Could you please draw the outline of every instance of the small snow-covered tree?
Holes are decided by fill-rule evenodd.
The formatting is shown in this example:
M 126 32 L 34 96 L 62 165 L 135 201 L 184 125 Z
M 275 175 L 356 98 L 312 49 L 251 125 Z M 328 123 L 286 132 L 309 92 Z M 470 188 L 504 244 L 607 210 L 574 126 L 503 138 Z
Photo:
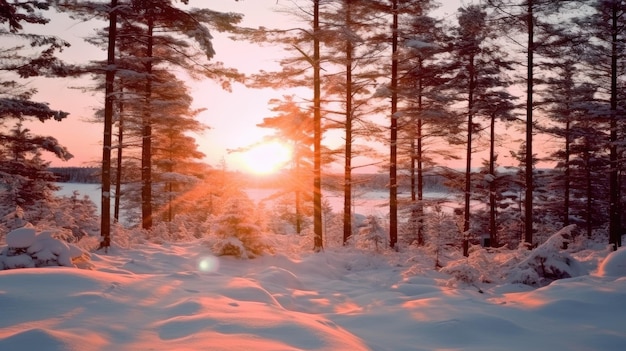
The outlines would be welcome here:
M 381 225 L 379 219 L 373 215 L 369 215 L 365 221 L 365 226 L 359 230 L 359 240 L 369 245 L 373 243 L 376 251 L 378 252 L 380 247 L 386 247 L 388 241 L 386 228 Z
M 7 246 L 0 249 L 0 270 L 5 269 L 28 268 L 51 266 L 60 266 L 75 267 L 78 263 L 82 266 L 88 264 L 89 254 L 76 246 L 65 242 L 56 238 L 53 232 L 45 231 L 38 233 L 33 227 L 26 227 L 16 229 L 8 233 L 6 239 Z
M 432 211 L 426 218 L 425 225 L 426 241 L 427 246 L 431 249 L 435 257 L 435 268 L 439 268 L 443 266 L 442 260 L 443 252 L 446 247 L 458 242 L 459 232 L 459 228 L 456 223 L 454 216 L 452 214 L 445 212 L 441 204 L 436 204 L 432 207 Z
M 587 273 L 584 267 L 572 256 L 563 248 L 571 241 L 572 233 L 576 227 L 575 225 L 569 225 L 549 237 L 549 239 L 535 249 L 531 251 L 521 248 L 526 254 L 525 258 L 513 266 L 507 274 L 507 280 L 513 283 L 520 283 L 535 286 L 541 286 L 546 285 L 555 280 L 579 276 Z
M 99 230 L 98 211 L 94 202 L 86 195 L 80 196 L 79 191 L 74 191 L 71 196 L 58 198 L 51 204 L 51 214 L 49 223 L 42 223 L 57 228 L 62 228 L 68 231 L 68 236 L 64 239 L 69 242 L 77 242 L 86 237 L 93 237 L 99 235 Z
M 254 220 L 255 216 L 255 211 L 253 203 L 248 197 L 241 193 L 240 195 L 228 199 L 224 208 L 224 212 L 215 219 L 215 233 L 219 240 L 213 246 L 213 250 L 216 255 L 225 255 L 243 258 L 253 258 L 271 252 L 271 248 L 264 240 L 262 236 L 263 230 Z

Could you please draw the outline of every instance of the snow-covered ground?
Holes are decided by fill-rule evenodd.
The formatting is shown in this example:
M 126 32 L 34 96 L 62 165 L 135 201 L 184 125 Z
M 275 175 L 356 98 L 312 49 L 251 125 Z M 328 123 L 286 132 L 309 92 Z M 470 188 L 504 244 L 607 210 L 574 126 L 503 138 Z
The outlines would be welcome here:
M 538 289 L 511 283 L 470 285 L 452 284 L 450 275 L 433 270 L 433 260 L 418 249 L 395 252 L 360 250 L 348 248 L 329 249 L 321 253 L 310 253 L 308 241 L 296 236 L 276 236 L 271 238 L 277 250 L 276 254 L 248 260 L 213 256 L 205 240 L 163 245 L 144 243 L 128 248 L 113 247 L 108 253 L 91 254 L 91 269 L 59 267 L 17 269 L 0 271 L 0 350 L 63 351 L 148 350 L 352 350 L 624 350 L 626 343 L 626 249 L 613 253 L 607 264 L 596 269 L 608 250 L 582 250 L 576 257 L 592 273 L 558 281 Z
M 559 253 L 561 242 L 558 236 L 531 252 L 515 251 L 490 252 L 477 249 L 465 260 L 455 248 L 438 252 L 437 258 L 445 267 L 436 271 L 433 248 L 406 247 L 398 252 L 350 247 L 328 248 L 319 254 L 311 252 L 312 238 L 293 235 L 267 235 L 267 239 L 276 252 L 252 259 L 213 256 L 210 239 L 158 244 L 134 238 L 121 247 L 116 244 L 106 253 L 92 253 L 90 260 L 78 264 L 80 268 L 66 267 L 25 268 L 0 270 L 0 351 L 219 350 L 525 350 L 624 350 L 626 346 L 626 248 L 613 253 L 604 244 L 578 242 L 566 252 Z M 7 243 L 14 246 L 3 258 L 5 264 L 23 265 L 48 262 L 71 265 L 65 254 L 75 256 L 72 246 L 50 242 L 45 233 L 23 230 L 7 236 Z M 570 270 L 574 278 L 556 280 L 547 286 L 535 287 L 512 282 L 516 278 L 532 277 L 535 271 L 550 267 Z M 384 195 L 365 194 L 361 199 L 375 214 L 377 201 L 384 201 Z M 98 197 L 97 186 L 87 185 L 80 193 Z M 264 197 L 248 193 L 257 201 Z

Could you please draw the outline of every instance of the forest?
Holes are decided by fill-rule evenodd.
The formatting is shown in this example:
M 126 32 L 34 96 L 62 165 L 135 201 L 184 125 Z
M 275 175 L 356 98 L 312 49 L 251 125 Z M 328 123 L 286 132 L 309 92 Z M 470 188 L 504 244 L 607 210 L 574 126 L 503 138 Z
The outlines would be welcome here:
M 87 228 L 80 228 L 85 215 L 82 211 L 66 212 L 72 223 L 68 241 L 99 235 L 99 248 L 107 250 L 121 220 L 150 237 L 166 231 L 170 238 L 187 223 L 197 223 L 198 237 L 226 213 L 256 212 L 243 190 L 251 181 L 221 165 L 206 165 L 191 133 L 209 128 L 198 121 L 186 80 L 211 80 L 228 91 L 236 84 L 290 92 L 294 88 L 304 88 L 308 95 L 288 93 L 268 102 L 274 113 L 257 126 L 273 130 L 270 139 L 289 143 L 294 152 L 287 168 L 274 177 L 281 210 L 271 215 L 292 233 L 311 236 L 313 251 L 323 250 L 327 235 L 339 236 L 338 245 L 348 245 L 365 224 L 356 222 L 352 207 L 356 190 L 367 185 L 388 191 L 387 215 L 376 219 L 384 229 L 387 246 L 394 250 L 411 245 L 424 246 L 438 236 L 432 221 L 441 204 L 423 195 L 431 186 L 460 195 L 459 206 L 447 215 L 453 244 L 467 257 L 471 246 L 482 242 L 494 247 L 537 247 L 560 229 L 575 223 L 578 235 L 605 241 L 616 250 L 621 246 L 624 223 L 626 71 L 626 2 L 618 0 L 488 0 L 462 5 L 453 16 L 438 16 L 435 0 L 299 0 L 282 3 L 281 11 L 301 25 L 295 29 L 242 26 L 242 14 L 210 10 L 205 2 L 184 0 L 19 1 L 0 0 L 0 34 L 3 38 L 0 54 L 0 191 L 2 236 L 26 222 L 42 226 L 58 219 L 56 212 L 81 199 L 55 199 L 55 172 L 41 155 L 50 152 L 61 160 L 73 157 L 60 139 L 32 134 L 23 124 L 26 120 L 63 121 L 68 113 L 54 109 L 54 101 L 34 101 L 36 79 L 92 79 L 91 91 L 102 96 L 102 108 L 92 116 L 102 128 L 102 161 L 97 174 L 102 190 L 100 224 L 93 223 L 93 211 Z M 100 22 L 102 29 L 83 38 L 108 54 L 99 61 L 69 64 L 58 58 L 58 53 L 71 44 L 64 38 L 30 33 L 28 29 L 49 24 L 59 12 L 78 20 Z M 255 45 L 270 45 L 285 52 L 278 69 L 244 75 L 226 62 L 215 62 L 214 33 Z M 323 188 L 342 192 L 344 205 L 331 234 L 327 230 Z M 252 234 L 249 227 L 242 226 L 221 232 L 245 243 Z M 556 147 L 546 156 L 538 157 L 536 140 L 550 140 Z M 338 147 L 324 145 L 324 135 L 339 134 L 344 142 Z M 360 168 L 375 165 L 379 174 L 362 175 Z M 465 165 L 462 169 L 445 166 L 443 160 L 456 160 Z M 344 171 L 338 175 L 326 170 L 332 163 Z M 246 250 L 257 253 L 266 249 L 253 244 Z M 516 164 L 500 164 L 505 156 L 515 160 Z M 78 182 L 93 177 L 84 173 Z

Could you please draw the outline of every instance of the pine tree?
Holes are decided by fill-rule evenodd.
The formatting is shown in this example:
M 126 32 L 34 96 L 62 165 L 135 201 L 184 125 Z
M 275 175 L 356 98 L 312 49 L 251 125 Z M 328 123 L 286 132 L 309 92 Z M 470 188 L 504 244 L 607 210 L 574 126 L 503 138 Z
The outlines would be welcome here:
M 33 101 L 32 99 L 37 90 L 20 83 L 18 79 L 41 76 L 52 77 L 67 76 L 75 73 L 75 68 L 65 64 L 56 57 L 59 52 L 70 45 L 66 41 L 52 36 L 31 34 L 24 31 L 24 25 L 46 25 L 49 21 L 42 13 L 50 8 L 50 4 L 43 2 L 7 2 L 3 0 L 0 4 L 0 36 L 3 40 L 3 46 L 0 52 L 0 120 L 3 129 L 0 133 L 0 181 L 5 190 L 2 191 L 3 203 L 12 203 L 12 210 L 21 211 L 20 207 L 28 207 L 40 203 L 46 206 L 52 195 L 54 175 L 46 169 L 50 164 L 42 160 L 41 155 L 43 151 L 50 152 L 63 161 L 73 157 L 55 138 L 42 136 L 33 136 L 27 128 L 23 128 L 23 122 L 29 119 L 37 119 L 43 122 L 51 119 L 62 121 L 69 113 L 51 109 L 47 103 Z
M 172 74 L 168 72 L 159 72 L 163 76 L 158 79 L 167 83 L 160 86 L 160 90 L 155 92 L 155 103 L 161 102 L 161 108 L 152 115 L 155 121 L 153 144 L 154 183 L 153 188 L 155 196 L 153 201 L 164 222 L 172 222 L 185 197 L 185 193 L 191 190 L 195 184 L 199 182 L 201 174 L 199 162 L 205 155 L 199 151 L 195 139 L 186 133 L 199 132 L 207 128 L 195 118 L 200 111 L 191 109 L 192 100 L 184 84 Z
M 585 232 L 590 239 L 594 229 L 606 226 L 606 214 L 609 210 L 609 205 L 606 200 L 611 198 L 609 194 L 610 189 L 608 180 L 606 176 L 610 171 L 606 153 L 607 136 L 605 132 L 607 128 L 607 121 L 603 118 L 594 115 L 595 111 L 602 110 L 602 103 L 588 103 L 586 108 L 577 115 L 570 127 L 574 137 L 571 142 L 570 149 L 570 168 L 571 196 L 574 201 L 570 203 L 573 218 L 580 218 Z M 592 101 L 596 89 L 590 89 L 585 101 Z
M 313 122 L 308 113 L 301 108 L 295 100 L 295 96 L 285 96 L 283 100 L 274 100 L 269 103 L 275 106 L 271 110 L 277 114 L 272 117 L 266 117 L 258 126 L 264 128 L 271 128 L 276 131 L 265 139 L 268 141 L 280 141 L 289 145 L 293 151 L 286 181 L 281 182 L 282 192 L 287 193 L 293 193 L 294 203 L 294 216 L 296 233 L 300 234 L 303 228 L 304 213 L 311 212 L 306 210 L 305 200 L 311 201 L 312 196 L 310 189 L 311 178 L 310 171 L 313 160 L 313 155 L 311 151 L 313 142 Z
M 572 145 L 580 136 L 581 130 L 576 128 L 578 121 L 586 111 L 582 108 L 591 101 L 585 101 L 591 93 L 587 84 L 582 83 L 581 72 L 576 66 L 581 60 L 580 50 L 575 47 L 565 46 L 557 49 L 552 60 L 543 65 L 555 75 L 545 78 L 544 83 L 548 88 L 539 93 L 543 96 L 542 108 L 551 118 L 551 123 L 548 127 L 538 126 L 541 130 L 554 135 L 562 139 L 563 147 L 552 154 L 553 159 L 557 161 L 557 168 L 562 171 L 561 187 L 563 190 L 563 200 L 561 209 L 548 209 L 561 215 L 563 227 L 570 225 L 571 205 L 572 169 L 571 165 L 572 153 Z
M 111 164 L 112 129 L 113 117 L 114 88 L 115 72 L 115 49 L 117 37 L 117 0 L 111 0 L 110 8 L 108 12 L 109 25 L 107 36 L 107 60 L 105 78 L 105 95 L 103 139 L 102 167 L 101 216 L 101 235 L 102 239 L 100 247 L 107 251 L 110 244 L 110 204 Z
M 621 188 L 619 183 L 621 139 L 620 130 L 624 124 L 625 114 L 625 102 L 626 98 L 623 93 L 625 74 L 623 68 L 625 60 L 626 32 L 625 20 L 626 14 L 626 3 L 621 0 L 598 0 L 589 2 L 592 8 L 589 16 L 578 21 L 588 31 L 590 37 L 587 63 L 591 68 L 589 74 L 598 88 L 599 99 L 604 102 L 605 107 L 595 112 L 596 115 L 604 117 L 609 123 L 608 133 L 609 171 L 609 242 L 615 251 L 621 244 Z
M 381 27 L 372 39 L 377 44 L 384 44 L 386 49 L 384 59 L 379 59 L 379 66 L 380 74 L 378 78 L 389 82 L 377 91 L 376 96 L 388 98 L 390 102 L 390 108 L 386 113 L 389 117 L 389 125 L 388 136 L 385 141 L 389 148 L 388 168 L 389 176 L 389 245 L 395 248 L 398 241 L 398 219 L 399 205 L 398 194 L 400 166 L 402 159 L 402 120 L 406 113 L 406 98 L 408 89 L 403 84 L 414 69 L 406 63 L 407 53 L 412 48 L 416 48 L 416 43 L 424 43 L 426 40 L 420 40 L 420 36 L 430 31 L 414 30 L 419 27 L 414 25 L 422 19 L 428 19 L 427 14 L 434 6 L 432 1 L 426 0 L 411 0 L 407 1 L 387 0 L 372 1 L 369 7 L 371 11 L 378 11 L 384 14 L 378 22 Z
M 353 179 L 353 170 L 364 165 L 355 163 L 355 159 L 360 156 L 369 158 L 374 156 L 371 149 L 359 142 L 360 139 L 372 139 L 377 133 L 377 127 L 367 117 L 377 112 L 376 108 L 368 103 L 375 76 L 374 64 L 378 54 L 376 45 L 371 45 L 372 30 L 375 26 L 372 21 L 377 15 L 368 9 L 368 1 L 358 0 L 337 0 L 335 5 L 325 14 L 326 32 L 333 33 L 324 37 L 328 53 L 328 61 L 337 72 L 327 73 L 324 87 L 328 96 L 326 100 L 330 103 L 335 103 L 341 107 L 328 111 L 329 129 L 337 129 L 342 131 L 345 142 L 337 152 L 342 154 L 344 160 L 343 192 L 344 196 L 343 213 L 343 243 L 345 244 L 354 231 L 352 227 Z
M 471 234 L 471 212 L 470 203 L 473 190 L 472 183 L 472 154 L 475 148 L 473 144 L 474 138 L 483 128 L 478 121 L 477 117 L 486 117 L 494 121 L 496 114 L 502 115 L 507 114 L 507 108 L 511 109 L 510 97 L 501 90 L 507 86 L 507 82 L 503 79 L 505 71 L 509 66 L 497 44 L 493 41 L 495 37 L 488 24 L 487 14 L 480 6 L 473 5 L 459 9 L 458 20 L 459 24 L 456 30 L 454 49 L 453 76 L 449 83 L 451 90 L 458 92 L 456 96 L 464 105 L 464 113 L 466 117 L 466 161 L 464 195 L 463 246 L 463 254 L 468 257 L 469 241 Z
M 56 179 L 53 173 L 48 170 L 49 163 L 42 160 L 41 151 L 47 151 L 52 153 L 62 160 L 67 160 L 73 156 L 53 138 L 49 137 L 34 136 L 18 122 L 7 135 L 0 136 L 0 182 L 5 189 L 2 193 L 4 203 L 10 203 L 13 209 L 19 206 L 26 210 L 38 203 L 50 201 L 53 195 L 53 191 L 59 189 L 53 183 Z
M 512 43 L 519 43 L 526 57 L 525 63 L 519 62 L 520 65 L 525 66 L 526 70 L 525 81 L 526 88 L 525 155 L 525 173 L 524 234 L 524 241 L 529 245 L 533 245 L 533 193 L 534 189 L 533 180 L 533 130 L 534 124 L 533 117 L 536 77 L 536 71 L 537 59 L 544 48 L 548 48 L 558 42 L 562 38 L 558 35 L 558 27 L 556 23 L 550 21 L 551 15 L 556 14 L 566 6 L 570 4 L 575 4 L 577 0 L 564 0 L 560 1 L 544 0 L 487 0 L 488 7 L 496 11 L 498 17 L 492 22 L 500 28 L 514 37 Z M 515 39 L 515 35 L 525 36 L 525 40 Z
M 445 108 L 449 98 L 444 95 L 441 88 L 449 78 L 445 76 L 448 64 L 445 59 L 449 39 L 440 21 L 430 16 L 426 12 L 430 7 L 411 13 L 408 23 L 402 32 L 404 39 L 400 68 L 401 76 L 399 83 L 400 92 L 403 103 L 401 107 L 399 144 L 400 150 L 400 165 L 409 172 L 411 197 L 409 227 L 410 234 L 419 246 L 425 244 L 424 222 L 425 218 L 424 211 L 425 204 L 424 195 L 425 174 L 429 167 L 435 166 L 434 158 L 453 158 L 451 148 L 443 141 L 459 134 L 457 128 L 458 122 Z
M 220 240 L 213 247 L 214 253 L 218 255 L 228 255 L 243 258 L 254 258 L 272 252 L 272 248 L 263 240 L 262 233 L 262 227 L 254 220 L 255 214 L 255 207 L 251 200 L 245 196 L 246 195 L 241 193 L 233 196 L 226 200 L 223 213 L 218 216 L 216 220 L 216 234 Z

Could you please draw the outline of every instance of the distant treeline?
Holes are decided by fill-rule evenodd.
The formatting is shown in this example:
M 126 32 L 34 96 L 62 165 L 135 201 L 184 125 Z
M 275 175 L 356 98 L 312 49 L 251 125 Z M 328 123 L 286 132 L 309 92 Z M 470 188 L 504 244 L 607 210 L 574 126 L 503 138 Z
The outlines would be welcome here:
M 355 188 L 363 190 L 379 190 L 388 188 L 389 184 L 389 175 L 385 173 L 356 173 L 352 175 L 352 180 Z M 443 175 L 432 172 L 426 172 L 423 179 L 424 183 L 424 191 L 442 191 L 449 190 L 445 184 L 448 179 Z M 324 182 L 327 187 L 331 188 L 338 187 L 338 190 L 341 189 L 341 184 L 343 184 L 343 174 L 328 174 Z M 410 191 L 410 177 L 399 173 L 397 183 L 400 192 Z
M 243 186 L 254 188 L 267 188 L 284 187 L 285 182 L 290 182 L 288 173 L 279 173 L 268 175 L 254 175 L 236 172 L 230 175 L 241 179 Z M 389 175 L 385 173 L 355 173 L 351 175 L 354 188 L 360 190 L 379 190 L 388 188 L 389 182 Z M 437 172 L 426 172 L 424 175 L 424 191 L 446 191 L 450 190 L 446 184 L 449 180 L 449 176 L 444 175 Z M 325 189 L 340 191 L 343 187 L 343 174 L 335 173 L 327 173 L 322 176 L 322 187 Z M 410 191 L 410 177 L 399 174 L 398 183 L 399 191 Z
M 101 182 L 100 168 L 96 167 L 52 167 L 47 169 L 54 174 L 58 182 L 69 183 L 89 183 L 96 184 Z M 243 187 L 271 188 L 284 186 L 285 181 L 291 181 L 285 178 L 289 176 L 284 173 L 278 173 L 270 175 L 254 175 L 238 172 L 229 172 L 229 177 L 238 179 Z M 354 173 L 352 178 L 355 189 L 370 190 L 378 190 L 388 188 L 389 180 L 388 174 L 382 173 Z M 426 172 L 424 176 L 424 191 L 442 191 L 449 190 L 446 184 L 450 179 L 450 175 L 446 176 L 435 172 Z M 343 182 L 343 174 L 324 174 L 323 179 L 323 188 L 328 189 L 341 190 Z M 399 174 L 398 184 L 400 191 L 406 191 L 410 190 L 410 178 Z
M 67 183 L 100 183 L 101 180 L 100 175 L 100 168 L 96 167 L 52 167 L 47 169 L 54 174 L 58 182 Z

